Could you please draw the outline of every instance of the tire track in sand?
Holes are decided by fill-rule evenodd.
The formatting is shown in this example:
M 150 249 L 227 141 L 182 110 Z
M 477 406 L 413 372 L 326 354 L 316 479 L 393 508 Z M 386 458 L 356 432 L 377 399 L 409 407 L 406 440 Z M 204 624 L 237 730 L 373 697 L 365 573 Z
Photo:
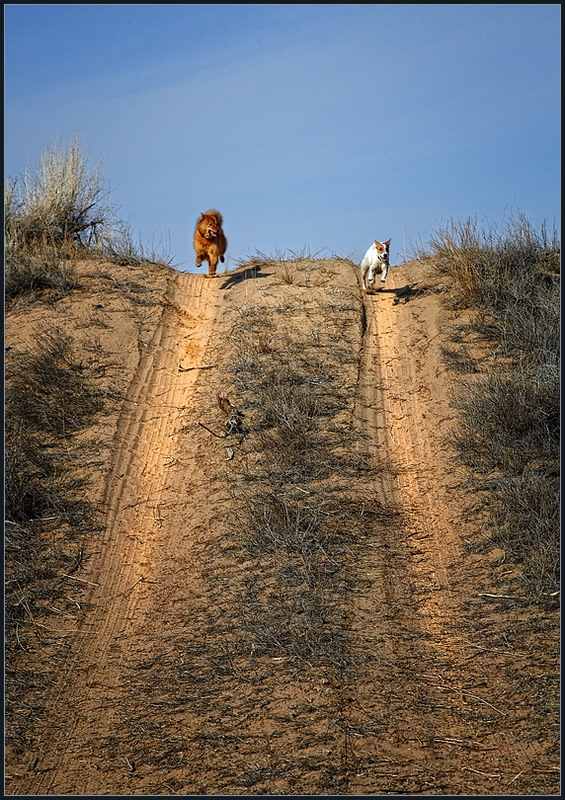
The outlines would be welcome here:
M 366 326 L 361 355 L 356 415 L 372 465 L 372 487 L 379 505 L 394 512 L 388 523 L 378 526 L 366 549 L 359 571 L 361 578 L 369 581 L 371 589 L 354 598 L 355 639 L 365 648 L 349 723 L 358 733 L 354 751 L 362 763 L 376 765 L 352 779 L 348 790 L 359 794 L 391 791 L 418 792 L 435 789 L 446 768 L 433 743 L 437 736 L 457 735 L 449 714 L 438 713 L 439 703 L 430 673 L 436 664 L 433 642 L 443 640 L 440 634 L 447 611 L 443 606 L 450 592 L 430 593 L 434 608 L 427 608 L 430 574 L 440 573 L 447 583 L 441 550 L 443 541 L 429 540 L 445 498 L 433 497 L 429 479 L 442 465 L 427 425 L 418 426 L 418 419 L 432 413 L 433 404 L 415 347 L 420 335 L 409 304 L 411 290 L 403 294 L 397 271 L 393 279 L 390 274 L 386 289 L 375 295 L 365 295 Z M 446 401 L 437 412 L 444 420 L 450 413 Z M 421 408 L 411 401 L 421 393 L 425 403 Z M 425 586 L 426 601 L 419 594 L 419 589 Z M 443 479 L 438 477 L 438 487 L 445 491 Z M 443 604 L 439 615 L 437 603 Z
M 535 763 L 538 748 L 521 741 L 520 734 L 510 730 L 509 690 L 503 687 L 500 673 L 493 671 L 488 656 L 488 642 L 483 643 L 485 658 L 470 658 L 468 637 L 479 627 L 469 612 L 469 600 L 477 590 L 471 555 L 464 554 L 465 516 L 461 494 L 457 492 L 453 458 L 444 439 L 454 420 L 450 400 L 451 385 L 441 354 L 442 307 L 425 280 L 422 265 L 416 262 L 392 269 L 385 290 L 364 297 L 367 320 L 359 382 L 358 412 L 374 469 L 373 485 L 379 502 L 398 511 L 398 517 L 375 534 L 361 568 L 374 587 L 363 602 L 356 601 L 356 633 L 369 646 L 357 687 L 356 702 L 359 709 L 349 720 L 360 733 L 355 754 L 377 769 L 358 774 L 349 787 L 355 793 L 393 792 L 469 794 L 482 793 L 489 780 L 494 788 L 506 770 L 516 775 L 528 761 Z M 464 758 L 458 757 L 456 749 L 464 750 Z
M 111 734 L 120 697 L 119 688 L 128 650 L 135 642 L 137 629 L 151 609 L 153 571 L 158 552 L 161 529 L 160 502 L 168 480 L 167 467 L 175 462 L 174 449 L 179 415 L 189 402 L 200 370 L 187 367 L 201 365 L 212 330 L 216 306 L 210 301 L 215 285 L 204 276 L 178 272 L 158 325 L 150 342 L 145 345 L 123 403 L 114 438 L 115 448 L 107 476 L 104 503 L 106 517 L 105 528 L 96 550 L 91 554 L 84 580 L 91 590 L 86 602 L 92 607 L 78 633 L 61 680 L 52 695 L 52 702 L 44 718 L 50 734 L 37 736 L 38 741 L 48 743 L 48 750 L 39 748 L 32 768 L 14 788 L 16 794 L 90 794 L 103 785 L 108 766 L 103 753 L 103 744 Z
M 427 291 L 425 287 L 411 282 L 410 268 L 405 266 L 394 269 L 388 283 L 393 287 L 367 298 L 368 312 L 367 346 L 365 356 L 372 386 L 377 388 L 372 398 L 373 449 L 388 454 L 389 464 L 382 464 L 377 480 L 381 490 L 400 507 L 412 540 L 418 540 L 419 572 L 425 577 L 427 598 L 421 608 L 426 626 L 437 634 L 450 617 L 453 607 L 452 567 L 462 554 L 459 519 L 460 507 L 450 501 L 454 482 L 453 462 L 444 439 L 453 417 L 449 402 L 450 386 L 444 379 L 445 367 L 441 364 L 438 311 L 439 304 L 418 303 Z

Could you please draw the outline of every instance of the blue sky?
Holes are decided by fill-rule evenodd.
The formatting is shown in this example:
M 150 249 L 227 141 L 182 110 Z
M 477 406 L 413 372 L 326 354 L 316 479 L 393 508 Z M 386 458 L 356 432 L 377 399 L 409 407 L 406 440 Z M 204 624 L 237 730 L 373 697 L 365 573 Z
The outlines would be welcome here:
M 392 238 L 391 263 L 400 263 L 449 220 L 475 219 L 497 224 L 519 211 L 535 225 L 560 218 L 560 5 L 536 4 L 275 4 L 271 5 L 169 4 L 6 4 L 5 15 L 5 173 L 14 178 L 38 163 L 44 147 L 78 137 L 106 178 L 120 218 L 130 223 L 135 240 L 166 251 L 180 270 L 195 271 L 192 235 L 198 213 L 212 206 L 223 212 L 230 267 L 258 252 L 271 254 L 303 251 L 361 259 L 371 241 Z

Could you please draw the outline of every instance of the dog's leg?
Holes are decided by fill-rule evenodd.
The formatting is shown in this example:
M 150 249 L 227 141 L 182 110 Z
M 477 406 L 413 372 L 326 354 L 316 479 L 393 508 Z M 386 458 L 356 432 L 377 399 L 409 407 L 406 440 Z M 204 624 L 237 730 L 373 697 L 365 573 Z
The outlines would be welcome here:
M 382 273 L 381 281 L 384 283 L 386 280 L 387 275 L 388 271 L 388 264 L 385 263 L 383 266 Z
M 202 265 L 202 258 L 199 256 L 197 256 L 196 259 L 196 266 L 199 267 Z

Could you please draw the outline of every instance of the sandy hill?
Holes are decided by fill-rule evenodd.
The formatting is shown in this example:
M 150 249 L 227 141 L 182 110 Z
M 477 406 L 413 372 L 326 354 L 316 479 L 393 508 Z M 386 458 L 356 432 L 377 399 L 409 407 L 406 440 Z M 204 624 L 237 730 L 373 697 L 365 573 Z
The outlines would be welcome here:
M 153 265 L 126 267 L 96 262 L 78 264 L 80 286 L 62 297 L 19 300 L 7 313 L 7 359 L 22 355 L 59 330 L 71 340 L 73 371 L 80 372 L 101 404 L 65 441 L 66 473 L 84 479 L 70 490 L 92 510 L 91 521 L 74 529 L 45 521 L 43 543 L 61 555 L 60 566 L 48 574 L 18 629 L 20 645 L 10 655 L 11 673 L 20 676 L 7 752 L 8 794 L 558 794 L 558 734 L 552 710 L 557 655 L 540 644 L 539 633 L 555 624 L 553 618 L 514 599 L 507 589 L 517 569 L 499 551 L 481 552 L 447 438 L 456 423 L 449 402 L 455 378 L 441 358 L 452 314 L 441 303 L 444 290 L 419 261 L 392 268 L 383 291 L 362 296 L 355 266 L 343 259 L 253 263 L 213 279 Z

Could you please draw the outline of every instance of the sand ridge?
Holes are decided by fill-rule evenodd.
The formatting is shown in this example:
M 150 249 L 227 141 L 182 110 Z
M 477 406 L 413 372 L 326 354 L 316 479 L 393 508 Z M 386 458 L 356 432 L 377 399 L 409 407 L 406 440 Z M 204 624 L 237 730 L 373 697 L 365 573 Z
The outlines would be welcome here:
M 228 371 L 228 340 L 241 309 L 258 305 L 278 310 L 302 303 L 307 327 L 310 298 L 337 290 L 361 298 L 356 267 L 340 259 L 294 265 L 292 282 L 281 266 L 263 264 L 210 279 L 202 274 L 167 273 L 160 304 L 138 324 L 138 355 L 122 369 L 126 388 L 111 430 L 110 458 L 98 493 L 103 532 L 91 544 L 80 576 L 85 612 L 67 634 L 68 656 L 60 662 L 29 752 L 8 755 L 8 794 L 60 794 L 345 793 L 534 793 L 555 781 L 556 758 L 541 731 L 540 717 L 522 713 L 530 702 L 523 684 L 510 676 L 530 663 L 532 673 L 546 669 L 535 653 L 517 652 L 496 633 L 517 629 L 525 613 L 493 604 L 483 596 L 493 589 L 491 561 L 465 548 L 473 530 L 446 436 L 455 423 L 449 399 L 453 381 L 440 355 L 449 320 L 424 261 L 392 267 L 384 290 L 363 297 L 365 323 L 359 339 L 359 371 L 354 415 L 372 465 L 369 490 L 390 514 L 386 524 L 377 524 L 356 567 L 360 587 L 348 600 L 353 644 L 362 653 L 355 681 L 335 685 L 313 670 L 311 678 L 291 678 L 272 661 L 272 675 L 256 690 L 237 674 L 216 678 L 216 686 L 188 682 L 175 694 L 159 693 L 158 675 L 174 663 L 187 677 L 198 658 L 197 646 L 211 636 L 231 596 L 228 582 L 223 598 L 211 594 L 209 571 L 232 511 L 224 477 L 232 450 L 221 437 L 223 421 L 216 397 L 234 389 Z M 152 764 L 146 751 L 157 749 L 166 730 L 162 759 Z M 148 692 L 143 689 L 144 674 L 155 676 Z

